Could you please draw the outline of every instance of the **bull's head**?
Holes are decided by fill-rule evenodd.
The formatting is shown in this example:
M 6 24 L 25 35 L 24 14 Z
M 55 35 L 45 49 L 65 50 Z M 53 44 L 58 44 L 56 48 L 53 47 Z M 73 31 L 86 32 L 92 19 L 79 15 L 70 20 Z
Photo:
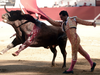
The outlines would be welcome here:
M 19 10 L 13 11 L 9 11 L 5 8 L 7 7 L 5 5 L 4 8 L 6 12 L 6 13 L 2 15 L 3 22 L 7 22 L 6 23 L 9 21 L 14 21 L 20 19 L 21 19 L 21 17 L 23 14 L 23 12 Z

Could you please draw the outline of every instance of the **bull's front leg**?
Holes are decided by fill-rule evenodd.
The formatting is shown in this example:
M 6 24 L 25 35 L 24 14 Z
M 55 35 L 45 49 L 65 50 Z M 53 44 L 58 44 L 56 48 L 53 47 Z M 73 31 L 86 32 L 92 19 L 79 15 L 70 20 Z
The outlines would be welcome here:
M 6 52 L 10 49 L 14 47 L 14 45 L 12 43 L 10 44 L 4 49 L 0 52 L 0 55 L 4 54 Z
M 22 43 L 21 42 L 18 38 L 15 38 L 12 42 L 11 44 L 10 44 L 4 49 L 0 52 L 1 55 L 8 51 L 10 49 Z

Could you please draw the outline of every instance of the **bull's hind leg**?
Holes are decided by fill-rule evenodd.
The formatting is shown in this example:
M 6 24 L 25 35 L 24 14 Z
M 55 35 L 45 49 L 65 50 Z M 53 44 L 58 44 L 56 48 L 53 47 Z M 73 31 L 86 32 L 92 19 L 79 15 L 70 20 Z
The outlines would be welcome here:
M 0 52 L 0 55 L 4 54 L 6 52 L 17 45 L 19 45 L 21 43 L 20 40 L 19 40 L 15 38 L 12 42 L 11 44 L 10 44 L 4 49 Z
M 50 48 L 53 53 L 52 65 L 53 66 L 55 66 L 55 60 L 57 53 L 56 47 L 52 47 L 52 45 Z

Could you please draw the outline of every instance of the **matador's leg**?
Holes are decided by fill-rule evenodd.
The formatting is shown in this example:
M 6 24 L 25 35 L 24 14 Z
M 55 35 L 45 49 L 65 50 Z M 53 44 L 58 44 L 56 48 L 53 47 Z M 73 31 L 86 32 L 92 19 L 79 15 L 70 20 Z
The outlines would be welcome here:
M 80 44 L 78 52 L 87 59 L 90 64 L 91 68 L 91 72 L 93 72 L 96 65 L 96 63 L 92 61 L 88 53 L 83 49 L 81 45 Z
M 70 43 L 71 41 L 72 51 L 72 60 L 70 68 L 66 71 L 69 72 L 73 72 L 73 69 L 75 64 L 77 60 L 77 52 L 79 48 L 80 40 L 79 36 L 74 32 L 70 33 L 74 35 L 70 36 L 70 34 L 68 35 L 69 37 Z

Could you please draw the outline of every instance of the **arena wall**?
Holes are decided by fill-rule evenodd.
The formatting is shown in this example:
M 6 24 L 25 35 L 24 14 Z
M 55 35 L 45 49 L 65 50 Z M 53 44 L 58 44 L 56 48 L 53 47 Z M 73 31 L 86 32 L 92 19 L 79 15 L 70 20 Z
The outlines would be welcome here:
M 100 12 L 100 6 L 95 6 L 97 7 L 92 6 L 90 7 L 67 7 L 53 8 L 40 8 L 44 13 L 54 20 L 60 20 L 59 13 L 61 10 L 65 10 L 68 11 L 70 17 L 75 16 L 76 16 L 82 19 L 87 20 L 93 20 Z M 6 13 L 4 9 L 5 8 L 0 8 L 0 22 L 2 20 L 1 15 L 2 17 L 2 14 Z M 20 10 L 20 8 L 7 8 L 9 11 L 14 10 Z M 34 15 L 33 15 L 34 17 L 36 16 Z M 99 19 L 99 18 L 98 17 L 98 19 Z

